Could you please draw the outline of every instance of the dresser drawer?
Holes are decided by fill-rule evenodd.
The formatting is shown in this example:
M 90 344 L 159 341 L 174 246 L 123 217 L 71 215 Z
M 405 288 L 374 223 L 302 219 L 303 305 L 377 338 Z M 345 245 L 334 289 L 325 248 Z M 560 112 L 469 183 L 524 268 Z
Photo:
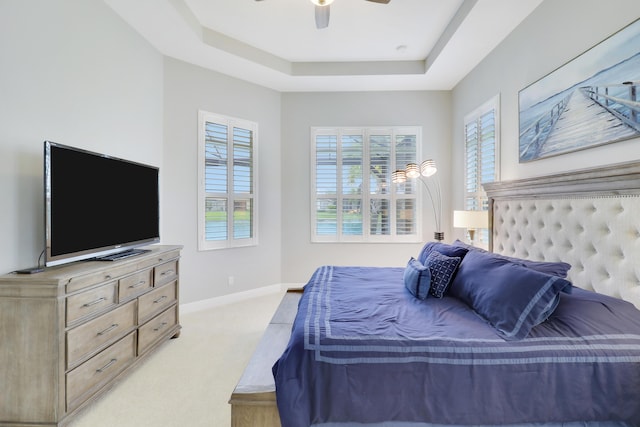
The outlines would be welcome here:
M 127 367 L 131 364 L 135 357 L 136 347 L 136 333 L 134 332 L 117 342 L 70 372 L 66 376 L 66 395 L 67 411 L 75 409 L 80 404 L 106 384 L 113 379 Z
M 111 343 L 116 341 L 132 330 L 136 325 L 136 301 L 131 302 L 73 329 L 68 331 L 66 339 L 67 349 L 67 370 L 76 365 L 85 358 L 96 352 L 101 348 Z
M 177 306 L 175 305 L 157 316 L 139 328 L 138 345 L 138 355 L 142 354 L 154 343 L 166 336 L 177 324 Z
M 98 272 L 75 277 L 70 279 L 66 287 L 66 292 L 71 293 L 93 286 L 100 283 L 114 280 L 118 277 L 137 271 L 136 265 L 132 264 L 124 264 L 126 265 L 110 266 L 110 267 Z
M 151 317 L 168 307 L 177 301 L 177 281 L 172 282 L 167 284 L 153 290 L 139 297 L 138 302 L 138 319 L 140 325 Z
M 66 324 L 70 326 L 73 322 L 100 312 L 116 304 L 117 286 L 117 282 L 114 281 L 81 293 L 70 296 L 66 298 Z
M 173 280 L 177 277 L 178 271 L 178 260 L 173 261 L 169 262 L 159 265 L 154 268 L 154 286 L 159 286 L 169 281 Z
M 144 293 L 152 287 L 152 270 L 150 269 L 123 278 L 119 280 L 118 289 L 119 302 L 122 302 Z

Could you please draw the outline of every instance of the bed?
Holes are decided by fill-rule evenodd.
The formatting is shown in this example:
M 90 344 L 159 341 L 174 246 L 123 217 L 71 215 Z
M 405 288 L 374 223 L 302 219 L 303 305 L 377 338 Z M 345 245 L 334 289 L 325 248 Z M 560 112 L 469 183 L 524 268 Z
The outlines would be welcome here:
M 640 301 L 640 161 L 519 181 L 496 183 L 485 186 L 490 199 L 491 252 L 481 251 L 460 242 L 430 243 L 405 266 L 392 268 L 320 266 L 310 279 L 299 302 L 288 345 L 273 367 L 278 410 L 282 427 L 330 427 L 381 426 L 418 427 L 453 426 L 640 426 Z

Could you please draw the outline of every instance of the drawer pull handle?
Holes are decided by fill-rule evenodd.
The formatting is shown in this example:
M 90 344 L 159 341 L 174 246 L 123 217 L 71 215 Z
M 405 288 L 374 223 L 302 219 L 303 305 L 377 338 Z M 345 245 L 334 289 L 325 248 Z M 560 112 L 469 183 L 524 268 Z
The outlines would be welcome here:
M 155 333 L 156 332 L 168 325 L 168 322 L 163 322 L 156 328 L 154 328 Z
M 133 289 L 141 286 L 147 283 L 143 280 L 135 284 L 129 286 L 130 289 Z
M 174 274 L 174 270 L 172 269 L 164 271 L 161 274 L 161 276 L 171 275 Z
M 113 358 L 115 359 L 111 359 L 107 364 L 100 368 L 96 370 L 96 372 L 101 373 L 117 362 L 117 359 Z
M 99 304 L 102 302 L 107 300 L 107 298 L 106 297 L 102 297 L 98 299 L 88 303 L 83 304 L 82 308 L 83 307 L 90 307 L 94 305 Z
M 169 298 L 165 295 L 164 295 L 159 298 L 153 301 L 154 305 L 156 303 L 158 303 L 167 298 Z
M 101 336 L 108 333 L 113 330 L 119 327 L 119 324 L 112 324 L 111 326 L 97 333 L 98 336 Z
M 112 276 L 110 275 L 105 275 L 105 280 L 108 280 L 112 278 Z

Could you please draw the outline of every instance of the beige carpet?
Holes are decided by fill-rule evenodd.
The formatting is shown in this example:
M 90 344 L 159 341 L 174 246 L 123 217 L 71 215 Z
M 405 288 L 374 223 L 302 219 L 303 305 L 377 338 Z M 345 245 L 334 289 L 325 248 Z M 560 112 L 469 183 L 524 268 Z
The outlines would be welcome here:
M 275 292 L 262 296 L 194 312 L 181 314 L 180 321 L 182 328 L 180 337 L 165 344 L 146 361 L 133 370 L 130 375 L 81 413 L 70 423 L 68 427 L 145 427 L 203 426 L 212 427 L 230 427 L 230 407 L 228 400 L 250 357 L 285 292 Z

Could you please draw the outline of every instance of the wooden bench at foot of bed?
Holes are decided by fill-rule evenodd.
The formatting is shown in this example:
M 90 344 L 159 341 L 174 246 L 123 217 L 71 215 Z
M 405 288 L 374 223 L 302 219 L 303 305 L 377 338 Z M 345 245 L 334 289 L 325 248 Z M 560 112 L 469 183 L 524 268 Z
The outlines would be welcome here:
M 280 427 L 281 425 L 275 398 L 275 385 L 272 373 L 272 366 L 283 353 L 290 338 L 292 324 L 297 312 L 298 303 L 302 295 L 302 289 L 289 289 L 283 298 L 233 392 L 229 401 L 231 405 L 231 427 Z

